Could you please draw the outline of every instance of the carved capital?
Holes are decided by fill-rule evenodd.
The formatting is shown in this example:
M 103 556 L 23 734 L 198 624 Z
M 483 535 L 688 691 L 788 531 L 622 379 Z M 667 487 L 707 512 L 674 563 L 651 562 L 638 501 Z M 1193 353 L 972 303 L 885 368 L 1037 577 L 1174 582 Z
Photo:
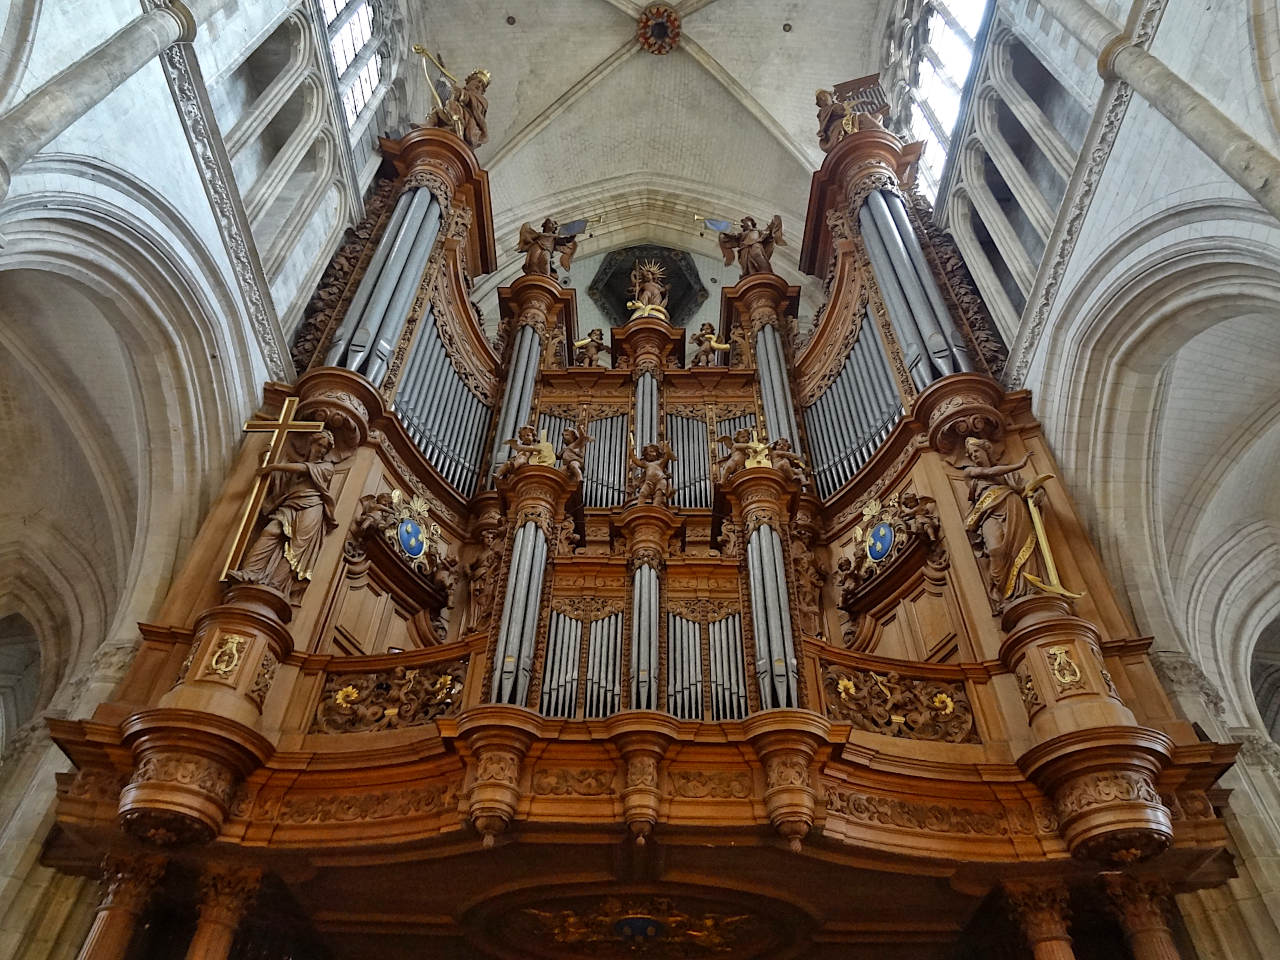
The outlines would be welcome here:
M 540 731 L 540 717 L 524 708 L 501 705 L 489 705 L 469 711 L 459 722 L 459 736 L 469 749 L 470 787 L 468 799 L 468 815 L 487 849 L 493 847 L 497 836 L 506 830 L 515 813 L 520 796 L 521 769 L 530 744 Z
M 112 856 L 105 857 L 102 864 L 102 881 L 104 888 L 99 909 L 115 908 L 137 916 L 144 910 L 155 886 L 163 876 L 167 862 L 165 858 L 157 856 Z
M 238 925 L 243 914 L 258 892 L 262 874 L 258 869 L 215 866 L 207 869 L 200 879 L 200 916 L 202 922 L 218 924 L 233 928 Z
M 1054 881 L 1033 880 L 1005 884 L 1004 889 L 1011 913 L 1032 948 L 1046 941 L 1070 941 L 1068 930 L 1069 906 L 1069 891 L 1065 885 Z
M 657 822 L 661 793 L 659 769 L 667 748 L 677 735 L 679 723 L 669 715 L 646 711 L 637 711 L 614 716 L 609 722 L 611 736 L 618 749 L 626 768 L 625 785 L 622 795 L 624 819 L 636 844 L 643 845 Z
M 1142 878 L 1120 873 L 1104 874 L 1103 883 L 1113 912 L 1128 936 L 1132 937 L 1145 933 L 1154 932 L 1167 934 L 1169 929 L 1169 917 L 1172 907 L 1170 886 L 1159 878 Z

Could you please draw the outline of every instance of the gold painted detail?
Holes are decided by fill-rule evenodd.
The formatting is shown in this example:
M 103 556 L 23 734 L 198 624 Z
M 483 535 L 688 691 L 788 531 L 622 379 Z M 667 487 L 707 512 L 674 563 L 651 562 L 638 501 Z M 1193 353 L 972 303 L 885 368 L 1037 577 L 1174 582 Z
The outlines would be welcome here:
M 1085 685 L 1083 675 L 1079 667 L 1071 657 L 1069 648 L 1065 646 L 1049 647 L 1045 652 L 1051 672 L 1059 693 L 1081 688 Z
M 827 717 L 833 720 L 851 723 L 857 729 L 889 736 L 920 740 L 934 740 L 953 743 L 981 743 L 976 727 L 972 709 L 963 683 L 928 679 L 903 677 L 894 670 L 881 674 L 871 670 L 856 670 L 829 664 L 825 666 L 823 686 Z
M 228 633 L 220 636 L 214 644 L 213 651 L 204 672 L 206 676 L 211 675 L 224 679 L 230 677 L 242 661 L 246 648 L 251 641 L 251 637 Z
M 397 667 L 391 671 L 326 675 L 320 702 L 310 732 L 342 733 L 401 728 L 430 722 L 441 716 L 451 715 L 459 711 L 467 667 L 465 659 L 441 664 L 430 664 L 415 668 Z

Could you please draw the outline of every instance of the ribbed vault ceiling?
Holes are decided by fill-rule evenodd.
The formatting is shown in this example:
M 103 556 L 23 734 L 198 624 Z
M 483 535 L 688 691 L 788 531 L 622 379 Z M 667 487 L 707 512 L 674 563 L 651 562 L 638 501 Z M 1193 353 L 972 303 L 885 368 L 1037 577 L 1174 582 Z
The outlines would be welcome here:
M 565 220 L 588 215 L 603 217 L 580 252 L 588 256 L 639 242 L 657 242 L 715 255 L 714 235 L 699 236 L 694 216 L 783 215 L 791 246 L 781 249 L 775 265 L 793 282 L 810 177 L 823 158 L 816 144 L 814 89 L 877 71 L 883 0 L 687 0 L 671 4 L 683 20 L 678 47 L 664 57 L 647 53 L 636 40 L 637 18 L 645 5 L 624 0 L 557 0 L 553 3 L 519 4 L 506 0 L 437 1 L 413 5 L 412 39 L 438 51 L 456 75 L 481 65 L 491 71 L 488 143 L 477 154 L 490 173 L 500 260 L 499 271 L 476 291 L 483 301 L 495 284 L 509 282 L 521 260 L 513 251 L 519 223 L 553 215 Z M 427 91 L 423 80 L 415 92 L 425 113 Z

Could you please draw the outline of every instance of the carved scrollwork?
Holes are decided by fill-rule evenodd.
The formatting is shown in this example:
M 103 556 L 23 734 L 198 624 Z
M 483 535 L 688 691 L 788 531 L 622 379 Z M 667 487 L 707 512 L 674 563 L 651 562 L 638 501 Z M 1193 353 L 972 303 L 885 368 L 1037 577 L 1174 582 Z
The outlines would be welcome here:
M 1036 688 L 1029 666 L 1024 660 L 1018 664 L 1015 673 L 1019 691 L 1023 704 L 1029 718 L 1039 709 L 1045 705 Z
M 401 790 L 357 794 L 339 793 L 288 797 L 282 803 L 275 818 L 281 822 L 298 824 L 336 822 L 355 822 L 417 816 L 457 809 L 457 786 L 447 782 L 436 782 L 424 786 Z
M 615 791 L 614 787 L 615 771 L 603 769 L 539 769 L 534 773 L 532 781 L 532 791 L 537 796 L 572 796 L 595 797 L 612 795 Z
M 831 719 L 851 723 L 858 729 L 889 736 L 920 740 L 934 740 L 952 743 L 980 743 L 970 702 L 962 683 L 903 677 L 894 670 L 881 674 L 871 670 L 855 670 L 827 664 L 822 677 L 827 716 Z
M 828 789 L 825 794 L 828 812 L 838 814 L 858 822 L 898 827 L 921 831 L 967 835 L 1005 836 L 1010 832 L 1007 821 L 999 813 L 969 808 L 921 803 L 836 789 Z
M 622 598 L 585 596 L 557 597 L 552 600 L 552 609 L 564 615 L 582 622 L 591 622 L 622 611 L 624 605 Z
M 668 611 L 687 620 L 703 623 L 716 622 L 740 611 L 741 605 L 737 598 L 714 598 L 696 597 L 694 598 L 669 598 L 666 605 Z
M 520 766 L 520 758 L 516 753 L 505 750 L 490 750 L 480 757 L 477 765 L 476 776 L 476 783 L 492 783 L 513 785 L 517 782 Z
M 627 765 L 626 782 L 626 788 L 644 787 L 649 788 L 656 788 L 658 781 L 658 763 L 654 757 L 639 755 L 630 758 Z
M 809 763 L 805 757 L 792 755 L 774 755 L 769 758 L 766 767 L 766 780 L 768 788 L 785 787 L 806 787 L 810 785 L 810 774 Z
M 1089 774 L 1074 779 L 1055 796 L 1055 806 L 1060 820 L 1065 821 L 1092 808 L 1118 802 L 1141 802 L 1161 804 L 1161 799 L 1149 776 L 1140 772 L 1120 770 Z
M 261 711 L 266 696 L 270 689 L 279 666 L 279 662 L 272 650 L 267 650 L 261 659 L 257 673 L 246 694 Z
M 191 786 L 212 797 L 229 809 L 235 784 L 235 777 L 228 767 L 211 759 L 194 755 L 183 754 L 149 753 L 140 760 L 129 782 L 133 784 L 148 783 L 168 783 Z
M 752 794 L 750 776 L 744 772 L 710 771 L 672 771 L 669 775 L 672 795 L 679 798 L 694 799 L 745 799 Z
M 326 678 L 311 731 L 335 734 L 401 728 L 423 724 L 457 712 L 460 708 L 467 667 L 466 660 L 457 660 L 442 664 L 432 664 L 414 668 L 398 667 L 388 672 L 330 674 Z

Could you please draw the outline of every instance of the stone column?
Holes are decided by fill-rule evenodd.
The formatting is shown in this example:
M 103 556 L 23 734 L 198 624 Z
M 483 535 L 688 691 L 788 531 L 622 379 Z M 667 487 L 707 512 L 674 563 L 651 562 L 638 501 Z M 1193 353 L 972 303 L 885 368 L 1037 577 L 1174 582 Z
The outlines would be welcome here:
M 103 880 L 106 888 L 88 935 L 78 955 L 78 960 L 123 960 L 134 932 L 137 920 L 146 907 L 154 887 L 164 873 L 166 861 L 159 857 L 109 857 L 103 863 Z
M 1135 960 L 1181 960 L 1167 920 L 1171 905 L 1168 885 L 1159 880 L 1136 877 L 1124 874 L 1112 874 L 1104 876 L 1104 883 L 1113 909 L 1127 937 Z
M 1052 881 L 1025 881 L 1005 884 L 1004 888 L 1013 917 L 1020 927 L 1032 951 L 1035 960 L 1075 960 L 1068 931 L 1069 892 L 1065 885 Z
M 227 960 L 231 950 L 239 924 L 247 908 L 257 893 L 262 873 L 255 869 L 212 867 L 201 877 L 199 911 L 197 925 L 186 955 L 187 960 Z
M 0 117 L 0 201 L 6 195 L 14 172 L 166 48 L 177 42 L 190 42 L 195 38 L 196 26 L 224 6 L 227 0 L 193 0 L 188 4 L 170 0 L 129 22 L 94 50 L 45 82 Z
M 1261 144 L 1164 63 L 1138 44 L 1087 0 L 1042 0 L 1042 6 L 1099 59 L 1099 73 L 1105 78 L 1115 78 L 1125 82 L 1218 165 L 1265 209 L 1280 218 L 1280 159 Z M 1140 22 L 1137 31 L 1140 36 L 1144 28 Z

